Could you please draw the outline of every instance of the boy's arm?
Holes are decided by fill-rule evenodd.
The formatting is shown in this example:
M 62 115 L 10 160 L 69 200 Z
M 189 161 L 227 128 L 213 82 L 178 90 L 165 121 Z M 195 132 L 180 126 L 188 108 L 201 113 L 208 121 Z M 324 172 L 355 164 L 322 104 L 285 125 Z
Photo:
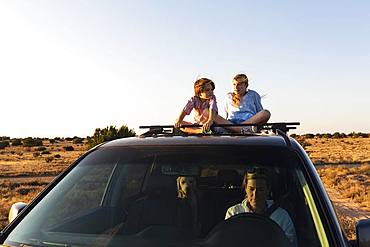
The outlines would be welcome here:
M 256 92 L 255 99 L 255 104 L 257 112 L 262 111 L 263 109 L 262 103 L 261 102 L 261 98 L 259 94 L 257 93 Z

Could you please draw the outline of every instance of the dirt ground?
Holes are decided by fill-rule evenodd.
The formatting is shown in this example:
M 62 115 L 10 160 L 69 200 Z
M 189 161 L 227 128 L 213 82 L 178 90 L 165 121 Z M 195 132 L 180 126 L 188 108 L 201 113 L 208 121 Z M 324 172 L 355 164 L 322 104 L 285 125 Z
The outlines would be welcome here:
M 330 164 L 334 164 L 334 166 L 319 166 L 318 171 L 330 198 L 337 212 L 339 220 L 343 227 L 348 238 L 354 238 L 354 224 L 358 219 L 370 218 L 370 182 L 370 138 L 345 138 L 339 139 L 313 138 L 311 139 L 305 139 L 300 141 L 314 163 L 319 165 Z M 44 141 L 45 150 L 41 151 L 38 147 L 21 147 L 23 146 L 10 147 L 0 150 L 0 230 L 6 225 L 8 211 L 11 205 L 18 201 L 29 202 L 58 174 L 65 169 L 75 160 L 85 152 L 87 148 L 85 144 L 74 144 L 72 141 L 62 140 L 55 143 Z M 361 164 L 360 168 L 356 165 L 352 167 L 344 168 L 337 164 Z M 74 150 L 69 152 L 65 150 L 65 146 L 72 146 Z

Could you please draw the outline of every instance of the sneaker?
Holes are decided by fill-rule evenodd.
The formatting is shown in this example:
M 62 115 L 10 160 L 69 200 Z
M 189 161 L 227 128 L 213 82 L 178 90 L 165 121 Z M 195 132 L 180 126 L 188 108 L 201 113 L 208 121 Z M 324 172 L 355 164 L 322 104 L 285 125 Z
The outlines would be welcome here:
M 211 129 L 207 131 L 205 129 L 202 133 L 202 134 L 206 134 L 209 135 L 213 134 L 212 130 Z
M 262 127 L 261 125 L 255 125 L 257 126 L 252 126 L 252 129 L 254 133 L 261 133 Z
M 243 127 L 241 131 L 242 134 L 253 134 L 257 132 L 257 126 L 246 126 L 248 127 Z
M 243 127 L 241 131 L 242 134 L 260 133 L 261 131 L 261 127 L 257 126 L 258 125 L 255 125 L 251 126 Z
M 183 135 L 187 135 L 187 133 L 177 128 L 173 128 L 173 135 L 181 135 L 179 136 Z
M 230 131 L 229 131 L 222 127 L 212 127 L 211 130 L 216 134 L 230 134 Z
M 241 130 L 241 134 L 250 134 L 254 133 L 251 127 L 254 127 L 252 126 L 245 126 L 247 127 L 243 127 Z

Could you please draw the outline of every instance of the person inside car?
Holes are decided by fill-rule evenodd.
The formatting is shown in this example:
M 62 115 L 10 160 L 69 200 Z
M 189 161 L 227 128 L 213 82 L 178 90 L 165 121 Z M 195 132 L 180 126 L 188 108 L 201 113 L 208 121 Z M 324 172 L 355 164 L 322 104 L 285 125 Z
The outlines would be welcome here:
M 246 198 L 242 202 L 231 207 L 226 211 L 225 219 L 227 219 L 234 215 L 242 213 L 250 213 L 263 214 L 267 216 L 278 224 L 285 233 L 288 238 L 292 244 L 292 246 L 297 246 L 297 241 L 295 228 L 293 223 L 287 211 L 280 207 L 274 204 L 272 200 L 267 200 L 270 193 L 270 189 L 266 172 L 260 168 L 249 172 L 246 172 L 244 176 L 243 183 L 244 189 L 246 193 Z
M 216 115 L 218 111 L 217 105 L 216 98 L 213 92 L 215 85 L 213 81 L 207 78 L 202 78 L 195 81 L 194 86 L 194 91 L 195 95 L 189 99 L 187 103 L 176 120 L 174 126 L 179 129 L 183 125 L 191 125 L 192 123 L 187 122 L 183 120 L 185 116 L 190 114 L 194 108 L 195 114 L 195 120 L 197 124 L 204 125 L 200 128 L 182 128 L 180 129 L 188 133 L 196 133 L 208 132 L 213 122 L 214 115 Z
M 218 124 L 262 124 L 267 122 L 271 116 L 270 112 L 262 107 L 260 95 L 256 91 L 248 89 L 248 77 L 244 74 L 237 74 L 233 79 L 233 93 L 228 93 L 225 101 L 225 105 L 226 119 L 218 115 L 214 116 L 214 122 Z M 256 130 L 248 126 L 246 127 L 228 127 L 227 129 L 233 132 L 241 133 L 246 132 L 251 132 Z

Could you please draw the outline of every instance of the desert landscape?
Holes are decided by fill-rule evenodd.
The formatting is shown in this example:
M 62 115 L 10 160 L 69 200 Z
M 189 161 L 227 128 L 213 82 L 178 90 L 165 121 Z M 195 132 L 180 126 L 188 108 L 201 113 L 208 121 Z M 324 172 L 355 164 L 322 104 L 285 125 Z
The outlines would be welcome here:
M 358 219 L 370 218 L 370 140 L 369 135 L 330 136 L 314 135 L 293 135 L 305 149 L 316 166 L 319 174 L 334 205 L 343 228 L 349 239 L 355 238 L 354 225 Z M 78 137 L 70 138 L 39 139 L 35 138 L 27 138 L 28 142 L 3 137 L 0 146 L 0 229 L 6 226 L 7 222 L 8 212 L 12 204 L 19 201 L 29 202 L 57 175 L 65 169 L 88 149 L 87 139 Z

